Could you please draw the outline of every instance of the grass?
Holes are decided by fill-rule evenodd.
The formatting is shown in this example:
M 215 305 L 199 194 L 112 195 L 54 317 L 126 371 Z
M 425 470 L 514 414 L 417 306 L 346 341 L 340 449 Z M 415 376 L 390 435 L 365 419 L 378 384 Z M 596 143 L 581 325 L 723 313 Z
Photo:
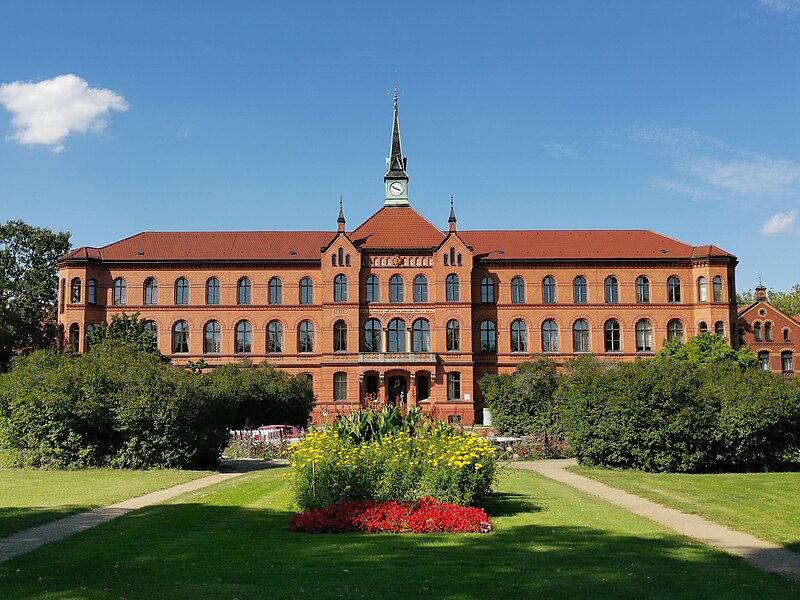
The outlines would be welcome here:
M 287 528 L 291 498 L 280 478 L 283 468 L 251 473 L 118 518 L 111 522 L 0 565 L 0 586 L 4 598 L 138 598 L 391 598 L 471 599 L 552 597 L 567 598 L 756 598 L 798 598 L 800 585 L 751 568 L 738 559 L 670 533 L 655 524 L 531 472 L 505 473 L 488 509 L 496 529 L 491 535 L 444 535 L 290 534 Z
M 104 469 L 94 469 L 78 471 L 64 471 L 0 469 L 0 538 L 8 536 L 18 531 L 32 527 L 76 513 L 107 505 L 186 482 L 209 474 L 203 471 L 158 470 L 146 471 L 128 471 Z
M 575 467 L 573 471 L 615 487 L 682 511 L 697 515 L 783 546 L 800 554 L 800 472 L 708 474 L 688 474 L 650 473 L 635 471 L 594 469 Z

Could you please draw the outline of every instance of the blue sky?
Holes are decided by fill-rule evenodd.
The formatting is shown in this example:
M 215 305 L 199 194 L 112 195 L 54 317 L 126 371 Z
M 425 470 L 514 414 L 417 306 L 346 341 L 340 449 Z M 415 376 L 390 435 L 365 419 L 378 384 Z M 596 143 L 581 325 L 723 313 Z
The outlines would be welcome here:
M 738 289 L 753 288 L 761 276 L 768 288 L 783 290 L 800 281 L 797 265 L 800 238 L 800 0 L 553 2 L 38 2 L 4 2 L 0 36 L 0 221 L 15 219 L 72 233 L 72 244 L 100 246 L 145 230 L 335 230 L 340 193 L 349 227 L 353 229 L 383 204 L 385 159 L 389 151 L 393 82 L 398 75 L 403 149 L 408 158 L 411 205 L 444 229 L 452 193 L 461 229 L 651 229 L 694 245 L 711 243 L 739 256 Z

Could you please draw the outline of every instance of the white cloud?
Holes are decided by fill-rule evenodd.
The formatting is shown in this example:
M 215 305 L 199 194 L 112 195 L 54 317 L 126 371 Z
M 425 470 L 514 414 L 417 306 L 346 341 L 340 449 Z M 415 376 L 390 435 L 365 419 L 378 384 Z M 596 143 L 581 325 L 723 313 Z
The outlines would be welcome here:
M 108 125 L 105 115 L 111 110 L 126 111 L 129 105 L 125 99 L 111 90 L 99 88 L 90 88 L 86 81 L 72 74 L 67 74 L 36 83 L 18 81 L 0 85 L 0 102 L 13 116 L 11 121 L 16 131 L 6 139 L 17 141 L 22 144 L 42 144 L 50 147 L 53 152 L 61 152 L 65 149 L 64 141 L 71 132 L 101 132 Z
M 794 225 L 795 220 L 800 212 L 800 208 L 787 213 L 778 213 L 765 221 L 760 232 L 765 235 L 771 235 L 787 233 L 791 234 L 800 232 Z
M 573 156 L 577 154 L 577 149 L 573 146 L 555 142 L 542 142 L 541 145 L 550 155 L 556 157 Z
M 675 191 L 685 191 L 696 197 L 735 196 L 752 198 L 777 197 L 796 194 L 800 186 L 800 163 L 786 159 L 770 157 L 739 148 L 689 129 L 654 127 L 636 127 L 627 132 L 633 139 L 654 144 L 659 147 L 673 159 L 673 165 L 683 179 L 660 180 L 658 186 Z
M 791 18 L 800 15 L 800 0 L 759 0 L 758 3 L 760 7 L 774 14 Z

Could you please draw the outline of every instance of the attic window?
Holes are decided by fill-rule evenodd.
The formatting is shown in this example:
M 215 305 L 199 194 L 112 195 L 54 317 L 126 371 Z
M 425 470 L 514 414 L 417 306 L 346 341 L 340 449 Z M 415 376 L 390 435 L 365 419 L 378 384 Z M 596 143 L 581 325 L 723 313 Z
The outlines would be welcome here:
M 137 251 L 136 254 L 138 256 L 144 256 L 144 251 Z
M 497 254 L 502 255 L 505 253 L 504 250 L 499 250 L 498 249 Z
M 297 255 L 297 252 L 295 251 L 290 251 L 290 253 L 289 254 L 293 256 Z
M 668 254 L 668 250 L 664 249 L 663 249 L 659 251 L 661 252 L 659 253 L 664 254 Z

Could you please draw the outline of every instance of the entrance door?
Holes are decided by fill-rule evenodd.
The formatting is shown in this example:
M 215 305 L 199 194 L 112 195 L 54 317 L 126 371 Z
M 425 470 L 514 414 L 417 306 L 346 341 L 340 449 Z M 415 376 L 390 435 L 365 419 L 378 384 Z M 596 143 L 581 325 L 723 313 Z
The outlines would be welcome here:
M 389 403 L 394 406 L 399 406 L 407 402 L 407 379 L 403 376 L 393 376 L 388 378 L 388 393 L 387 395 Z

